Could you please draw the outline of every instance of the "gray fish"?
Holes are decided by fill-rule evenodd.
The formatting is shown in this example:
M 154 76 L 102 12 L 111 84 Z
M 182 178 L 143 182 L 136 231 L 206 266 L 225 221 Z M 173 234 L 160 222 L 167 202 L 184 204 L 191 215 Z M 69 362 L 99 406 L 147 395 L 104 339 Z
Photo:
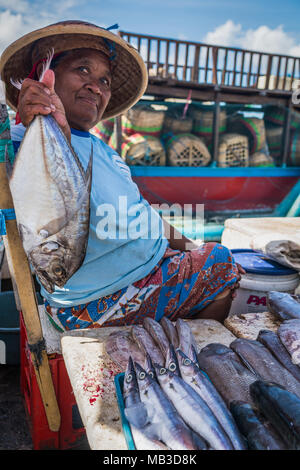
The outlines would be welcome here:
M 187 450 L 206 449 L 206 444 L 200 438 L 196 440 L 192 431 L 187 426 L 176 410 L 176 409 L 160 386 L 139 364 L 135 363 L 135 367 L 137 376 L 141 401 L 143 402 L 147 411 L 147 425 L 146 434 L 148 438 L 162 441 L 168 447 L 173 450 Z
M 105 349 L 107 353 L 114 362 L 120 367 L 122 371 L 125 371 L 130 357 L 132 357 L 133 361 L 137 361 L 141 364 L 146 364 L 146 355 L 144 350 L 140 349 L 136 342 L 132 338 L 130 331 L 126 330 L 120 330 L 109 335 L 105 342 Z
M 9 184 L 13 199 L 18 228 L 26 254 L 39 280 L 48 292 L 53 292 L 56 286 L 63 287 L 70 277 L 76 272 L 83 262 L 85 256 L 89 230 L 90 196 L 92 169 L 92 154 L 87 168 L 84 172 L 81 162 L 53 117 L 40 115 L 35 117 L 27 129 L 15 159 L 9 180 Z
M 267 417 L 267 418 L 280 435 L 290 450 L 300 450 L 300 401 L 299 397 L 276 384 L 259 380 L 253 383 L 250 387 L 250 393 L 256 405 L 262 414 Z
M 145 370 L 151 377 L 157 381 L 157 379 L 155 369 L 151 358 L 149 354 L 147 352 L 146 354 L 146 359 Z
M 295 319 L 289 320 L 283 322 L 279 327 L 277 331 L 278 337 L 279 335 L 280 340 L 290 355 L 293 364 L 300 366 L 300 320 Z
M 293 318 L 300 319 L 300 304 L 299 300 L 297 296 L 293 296 L 288 293 L 274 291 L 270 291 L 267 295 L 267 304 L 269 311 L 277 317 L 282 320 L 288 320 Z
M 233 447 L 227 435 L 206 403 L 194 389 L 190 385 L 177 375 L 172 373 L 166 369 L 154 364 L 159 383 L 166 394 L 173 404 L 177 411 L 188 425 L 192 429 L 199 435 L 207 441 L 211 448 L 218 450 L 232 450 Z
M 286 369 L 281 364 L 264 345 L 255 340 L 238 338 L 229 345 L 235 351 L 250 370 L 255 372 L 262 380 L 274 382 L 284 387 L 291 392 L 300 396 L 300 384 L 296 378 Z
M 245 443 L 237 427 L 233 418 L 220 394 L 212 383 L 203 372 L 199 369 L 199 365 L 197 363 L 193 362 L 181 351 L 177 350 L 179 361 L 179 365 L 182 377 L 200 396 L 205 402 L 212 412 L 230 439 L 233 446 L 236 450 L 241 450 L 245 449 Z
M 192 345 L 197 351 L 197 344 L 191 329 L 187 321 L 180 318 L 178 318 L 175 325 L 177 331 L 179 342 L 179 346 L 177 347 L 189 357 L 192 358 Z
M 145 407 L 140 398 L 139 390 L 138 385 L 136 374 L 133 363 L 132 359 L 130 356 L 124 378 L 123 387 L 124 413 L 126 417 L 130 424 L 138 429 L 144 428 L 144 434 L 147 434 L 147 427 L 148 423 L 147 419 L 147 411 Z M 153 440 L 150 447 L 155 449 L 162 450 L 167 450 L 167 448 L 164 444 L 157 440 Z
M 250 384 L 257 380 L 257 376 L 244 366 L 237 355 L 233 350 L 222 344 L 218 343 L 210 343 L 202 349 L 198 355 L 198 360 L 200 368 L 207 374 L 219 393 L 223 398 L 228 407 L 232 400 L 239 400 L 248 402 L 252 402 L 250 395 L 249 388 Z
M 266 425 L 255 412 L 249 403 L 234 401 L 230 405 L 230 410 L 241 432 L 247 440 L 249 449 L 252 450 L 285 450 L 286 448 L 285 444 L 275 430 Z
M 160 349 L 157 345 L 152 337 L 144 327 L 140 325 L 134 325 L 131 330 L 133 339 L 135 340 L 138 345 L 144 352 L 149 354 L 153 362 L 164 363 L 164 357 Z
M 170 321 L 167 317 L 163 317 L 160 321 L 161 326 L 162 326 L 167 337 L 169 341 L 169 343 L 173 344 L 173 345 L 176 350 L 179 346 L 179 341 L 177 332 L 175 327 L 172 321 Z
M 170 344 L 168 339 L 162 327 L 158 322 L 153 319 L 149 317 L 145 317 L 143 324 L 144 327 L 152 337 L 157 345 L 160 349 L 164 357 L 165 358 L 166 358 L 168 349 Z
M 258 335 L 257 340 L 263 344 L 290 373 L 300 382 L 300 368 L 293 363 L 290 355 L 285 346 L 283 345 L 278 336 L 275 332 L 268 330 L 261 330 Z M 300 327 L 300 320 L 299 325 Z M 300 341 L 299 344 L 300 347 Z

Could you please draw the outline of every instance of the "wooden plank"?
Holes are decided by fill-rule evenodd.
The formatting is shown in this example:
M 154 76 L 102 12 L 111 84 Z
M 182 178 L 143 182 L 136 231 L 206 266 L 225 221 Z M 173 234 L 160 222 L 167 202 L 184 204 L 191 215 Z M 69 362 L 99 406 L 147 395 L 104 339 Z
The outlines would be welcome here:
M 245 53 L 243 50 L 242 55 L 241 69 L 240 74 L 240 88 L 242 85 L 243 80 L 244 68 Z
M 226 73 L 227 61 L 228 53 L 228 49 L 226 49 L 225 52 L 223 67 L 222 73 L 221 84 L 225 84 Z
M 268 89 L 269 87 L 270 73 L 271 75 L 272 62 L 273 56 L 271 55 L 269 55 L 268 60 L 268 62 L 266 76 L 265 89 Z
M 16 220 L 6 220 L 6 233 L 3 237 L 5 240 L 5 248 L 11 263 L 13 273 L 15 280 L 20 301 L 28 338 L 28 344 L 35 372 L 49 427 L 50 430 L 57 432 L 60 427 L 61 418 L 54 388 L 43 336 L 38 310 L 36 295 L 29 265 L 18 231 Z M 0 162 L 0 209 L 13 209 L 13 202 L 7 178 L 5 162 Z M 8 120 L 6 105 L 1 103 L 0 108 L 1 121 L 5 123 L 5 113 Z M 7 135 L 10 131 L 6 132 L 6 139 L 11 139 Z M 0 96 L 0 103 L 4 101 Z M 4 138 L 2 133 L 0 138 Z
M 277 75 L 276 78 L 275 88 L 278 89 L 279 79 L 280 75 L 281 61 L 281 57 L 278 57 Z
M 188 61 L 189 49 L 189 45 L 186 45 L 185 54 L 185 60 L 183 72 L 183 79 L 186 80 L 187 75 Z
M 220 94 L 216 92 L 215 105 L 214 115 L 213 124 L 213 152 L 212 154 L 213 158 L 213 162 L 217 162 L 218 158 L 219 146 L 219 133 L 220 113 L 220 100 L 219 98 Z
M 166 44 L 166 48 L 165 63 L 165 67 L 164 76 L 166 77 L 168 76 L 169 68 L 169 41 L 167 41 Z
M 257 70 L 256 79 L 256 88 L 258 88 L 258 83 L 260 75 L 261 66 L 262 58 L 262 53 L 259 53 L 259 58 Z
M 217 47 L 213 47 L 212 49 L 213 63 L 213 75 L 212 82 L 213 84 L 217 84 L 218 83 L 217 72 L 218 53 L 218 49 Z
M 291 100 L 289 100 L 289 103 L 286 110 L 285 115 L 284 127 L 282 139 L 282 167 L 286 166 L 290 146 L 291 122 L 291 117 L 292 111 Z
M 286 60 L 284 73 L 283 82 L 282 89 L 285 90 L 285 85 L 287 76 L 288 62 L 289 59 L 287 57 Z
M 211 47 L 207 46 L 206 57 L 205 72 L 205 82 L 207 82 L 208 71 L 209 61 L 210 48 Z
M 235 51 L 234 58 L 233 73 L 232 85 L 235 85 L 236 74 L 236 70 L 237 56 L 238 51 Z
M 177 73 L 178 57 L 178 50 L 179 46 L 178 45 L 178 41 L 176 41 L 175 49 L 175 53 L 174 70 L 174 74 L 177 79 L 178 77 Z
M 199 66 L 200 50 L 200 46 L 196 46 L 195 51 L 194 60 L 194 64 L 192 72 L 192 80 L 196 82 L 198 82 L 199 78 Z
M 157 75 L 160 75 L 159 69 L 160 65 L 160 40 L 157 40 L 157 50 L 156 67 L 157 67 L 156 72 Z
M 251 86 L 250 85 L 251 77 L 252 68 L 253 58 L 253 53 L 250 53 L 250 59 L 248 72 L 247 77 L 247 87 Z

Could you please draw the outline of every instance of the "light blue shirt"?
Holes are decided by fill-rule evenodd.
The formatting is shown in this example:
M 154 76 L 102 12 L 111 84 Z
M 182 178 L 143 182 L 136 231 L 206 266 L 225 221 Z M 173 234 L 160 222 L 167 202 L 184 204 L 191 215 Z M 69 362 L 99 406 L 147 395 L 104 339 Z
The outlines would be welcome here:
M 41 295 L 45 297 L 51 306 L 56 307 L 63 306 L 67 307 L 86 303 L 96 299 L 113 293 L 145 277 L 161 259 L 168 245 L 168 241 L 164 235 L 162 219 L 159 215 L 141 195 L 137 186 L 133 181 L 131 177 L 130 169 L 117 153 L 97 137 L 89 133 L 71 129 L 71 144 L 82 162 L 83 168 L 87 167 L 93 144 L 93 158 L 92 181 L 90 200 L 90 227 L 86 255 L 82 265 L 67 282 L 63 288 L 55 287 L 55 291 L 51 295 L 41 285 Z M 20 124 L 11 128 L 12 139 L 16 150 L 23 137 L 25 128 Z

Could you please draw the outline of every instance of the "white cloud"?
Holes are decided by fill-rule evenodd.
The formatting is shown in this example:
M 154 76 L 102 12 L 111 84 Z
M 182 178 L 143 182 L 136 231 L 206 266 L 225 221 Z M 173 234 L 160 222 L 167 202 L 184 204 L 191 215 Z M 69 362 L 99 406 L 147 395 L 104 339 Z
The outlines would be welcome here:
M 273 30 L 264 24 L 255 29 L 243 30 L 241 24 L 235 24 L 232 20 L 228 20 L 227 22 L 217 27 L 214 31 L 207 33 L 202 42 L 223 46 L 234 47 L 239 47 L 247 49 L 278 54 L 294 55 L 299 56 L 300 54 L 300 46 L 283 28 L 281 24 Z

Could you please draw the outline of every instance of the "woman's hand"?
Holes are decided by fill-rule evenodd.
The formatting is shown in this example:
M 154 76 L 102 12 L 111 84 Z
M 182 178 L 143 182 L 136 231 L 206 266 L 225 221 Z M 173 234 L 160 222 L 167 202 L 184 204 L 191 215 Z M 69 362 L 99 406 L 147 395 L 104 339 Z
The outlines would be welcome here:
M 246 272 L 242 266 L 238 263 L 236 263 L 236 264 L 238 271 L 238 278 L 236 283 L 232 286 L 231 291 L 231 296 L 233 300 L 237 295 L 236 291 L 239 287 L 240 286 L 239 281 L 241 280 L 241 276 L 242 274 L 246 274 Z
M 71 134 L 70 127 L 67 121 L 63 105 L 60 99 L 54 90 L 55 76 L 53 70 L 47 70 L 44 75 L 43 79 L 41 82 L 29 79 L 25 79 L 22 85 L 19 97 L 18 110 L 22 124 L 26 127 L 30 124 L 36 115 L 46 115 L 50 114 L 54 117 L 69 141 L 71 140 Z

